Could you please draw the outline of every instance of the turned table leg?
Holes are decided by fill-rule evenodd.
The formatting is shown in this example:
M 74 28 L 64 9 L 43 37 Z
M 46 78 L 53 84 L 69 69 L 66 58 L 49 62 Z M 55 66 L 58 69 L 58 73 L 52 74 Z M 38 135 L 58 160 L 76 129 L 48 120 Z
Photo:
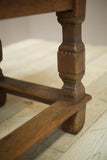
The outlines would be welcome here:
M 59 46 L 58 55 L 58 67 L 59 75 L 62 80 L 64 84 L 61 91 L 60 97 L 61 99 L 65 99 L 74 103 L 76 103 L 85 95 L 85 91 L 84 87 L 81 82 L 81 80 L 84 74 L 85 70 L 85 52 L 84 45 L 81 39 L 81 25 L 85 18 L 85 0 L 75 0 L 74 4 L 74 10 L 71 11 L 57 12 L 58 22 L 62 25 L 63 35 L 63 41 L 61 45 Z M 83 108 L 63 123 L 62 126 L 63 130 L 73 134 L 77 134 L 80 131 L 84 124 L 85 119 L 85 115 L 86 105 L 83 105 Z
M 3 93 L 3 89 L 1 88 L 0 88 L 0 107 L 1 107 L 5 104 L 6 100 L 6 95 L 7 94 Z M 2 44 L 0 40 L 0 63 L 2 60 Z M 0 80 L 4 79 L 3 78 L 3 74 L 1 68 L 0 70 Z

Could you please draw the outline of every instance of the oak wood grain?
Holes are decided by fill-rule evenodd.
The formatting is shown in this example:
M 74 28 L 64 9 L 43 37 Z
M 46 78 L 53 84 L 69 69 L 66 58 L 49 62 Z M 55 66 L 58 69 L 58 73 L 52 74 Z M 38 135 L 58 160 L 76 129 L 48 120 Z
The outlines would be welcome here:
M 56 88 L 49 87 L 42 85 L 36 84 L 29 82 L 19 80 L 11 78 L 5 77 L 4 78 L 0 80 L 0 88 L 2 88 L 2 92 L 5 93 L 13 94 L 14 95 L 27 98 L 41 102 L 48 104 L 52 104 L 54 102 L 58 99 L 60 93 L 60 89 L 56 89 Z
M 52 1 L 48 0 L 22 0 L 24 1 L 20 0 L 0 0 L 0 19 L 16 17 L 31 15 L 36 14 L 46 13 L 59 11 L 70 10 L 72 9 L 72 0 L 65 0 L 67 1 L 61 0 L 50 0 Z

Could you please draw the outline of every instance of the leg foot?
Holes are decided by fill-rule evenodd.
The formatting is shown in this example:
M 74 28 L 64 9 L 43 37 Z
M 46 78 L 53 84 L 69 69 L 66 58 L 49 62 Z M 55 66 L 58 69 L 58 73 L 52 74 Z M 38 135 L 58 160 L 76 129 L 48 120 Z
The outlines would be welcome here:
M 76 113 L 62 124 L 62 129 L 67 132 L 75 135 L 75 134 L 79 133 L 79 131 L 83 128 L 85 120 L 85 113 L 86 107 L 84 106 L 80 111 Z
M 4 93 L 0 93 L 0 107 L 1 107 L 5 104 L 6 100 L 6 94 Z

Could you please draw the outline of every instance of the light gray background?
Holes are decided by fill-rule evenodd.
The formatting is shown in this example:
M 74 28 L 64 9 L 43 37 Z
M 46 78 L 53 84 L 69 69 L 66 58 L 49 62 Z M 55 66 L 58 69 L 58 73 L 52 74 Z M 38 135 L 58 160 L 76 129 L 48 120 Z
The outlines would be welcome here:
M 62 35 L 61 31 L 61 27 L 59 23 L 57 23 L 56 17 L 55 13 L 51 13 L 47 14 L 44 14 L 25 17 L 19 18 L 15 18 L 3 20 L 0 20 L 0 39 L 2 39 L 2 41 L 3 45 L 7 45 L 16 42 L 26 39 L 33 38 L 44 39 L 54 41 L 61 41 L 61 35 Z M 87 0 L 86 20 L 85 21 L 83 24 L 83 40 L 85 43 L 97 45 L 107 45 L 107 0 Z

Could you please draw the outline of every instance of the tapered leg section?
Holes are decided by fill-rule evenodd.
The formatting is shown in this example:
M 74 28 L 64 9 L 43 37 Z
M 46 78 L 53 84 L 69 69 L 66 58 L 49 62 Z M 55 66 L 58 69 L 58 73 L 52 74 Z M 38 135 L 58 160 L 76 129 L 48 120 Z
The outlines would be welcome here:
M 6 100 L 6 95 L 7 94 L 3 93 L 3 89 L 1 88 L 0 88 L 0 107 L 1 107 L 5 104 Z M 2 60 L 2 44 L 0 40 L 0 63 Z M 4 79 L 3 78 L 3 74 L 1 68 L 0 70 L 0 80 Z
M 81 25 L 85 18 L 85 0 L 75 0 L 73 3 L 73 10 L 71 11 L 57 12 L 58 22 L 62 25 L 63 37 L 63 41 L 58 50 L 58 67 L 59 75 L 62 80 L 64 84 L 61 91 L 60 98 L 68 101 L 72 101 L 72 103 L 78 103 L 85 95 L 85 89 L 82 83 L 81 82 L 83 76 L 85 72 L 85 49 L 81 36 Z M 62 126 L 63 130 L 73 134 L 77 134 L 82 128 L 84 124 L 85 120 L 85 108 L 87 107 L 82 104 L 83 108 L 72 116 L 62 124 Z
M 62 129 L 67 132 L 72 134 L 76 134 L 83 128 L 85 121 L 85 115 L 86 107 L 84 106 L 83 108 L 72 116 L 66 121 L 62 124 Z

